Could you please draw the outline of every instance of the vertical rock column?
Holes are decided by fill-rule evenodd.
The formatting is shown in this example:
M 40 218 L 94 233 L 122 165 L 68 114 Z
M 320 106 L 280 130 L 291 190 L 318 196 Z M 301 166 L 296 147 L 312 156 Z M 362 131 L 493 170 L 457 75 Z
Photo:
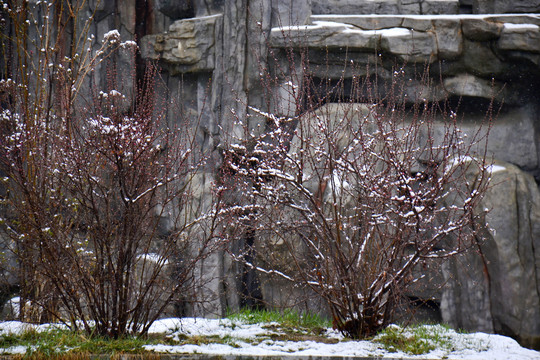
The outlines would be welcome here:
M 523 345 L 536 348 L 540 345 L 540 192 L 534 178 L 509 163 L 497 162 L 490 167 L 492 180 L 492 185 L 486 194 L 481 207 L 489 210 L 485 216 L 486 225 L 485 240 L 470 252 L 449 261 L 446 269 L 447 285 L 444 290 L 441 308 L 444 321 L 455 327 L 475 331 L 495 332 L 516 338 Z

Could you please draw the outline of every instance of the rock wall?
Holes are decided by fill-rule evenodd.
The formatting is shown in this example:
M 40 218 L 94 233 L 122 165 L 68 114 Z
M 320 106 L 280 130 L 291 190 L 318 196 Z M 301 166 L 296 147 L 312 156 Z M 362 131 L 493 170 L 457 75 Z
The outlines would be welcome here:
M 444 273 L 448 283 L 443 290 L 441 308 L 444 321 L 458 328 L 500 333 L 517 338 L 523 345 L 539 348 L 540 321 L 540 293 L 538 289 L 540 282 L 539 272 L 540 256 L 538 249 L 540 245 L 540 192 L 537 184 L 531 175 L 527 174 L 514 165 L 497 161 L 491 166 L 491 177 L 494 185 L 488 191 L 480 207 L 491 209 L 485 216 L 486 223 L 490 225 L 485 235 L 485 239 L 476 250 L 451 260 L 444 265 Z M 464 265 L 468 267 L 465 272 L 461 269 Z
M 445 321 L 467 329 L 499 332 L 516 337 L 526 345 L 539 347 L 540 331 L 539 295 L 540 291 L 540 196 L 538 190 L 540 172 L 540 0 L 504 1 L 500 0 L 248 0 L 117 0 L 88 2 L 88 12 L 97 7 L 93 32 L 99 40 L 109 30 L 118 29 L 124 39 L 138 40 L 143 58 L 160 61 L 168 99 L 176 105 L 167 113 L 170 120 L 178 119 L 178 109 L 199 122 L 198 145 L 214 154 L 208 164 L 207 179 L 212 179 L 221 163 L 220 145 L 226 140 L 244 141 L 263 134 L 266 128 L 265 119 L 250 112 L 252 106 L 284 116 L 295 116 L 299 108 L 291 94 L 302 74 L 302 56 L 308 56 L 312 65 L 310 76 L 321 79 L 352 79 L 353 71 L 345 63 L 355 64 L 357 70 L 373 64 L 363 75 L 389 78 L 396 63 L 403 64 L 406 72 L 430 64 L 435 86 L 430 93 L 423 92 L 419 83 L 411 82 L 408 86 L 410 102 L 439 100 L 445 96 L 460 99 L 464 116 L 464 131 L 472 132 L 485 117 L 480 108 L 493 98 L 501 110 L 492 127 L 488 147 L 490 155 L 502 162 L 493 174 L 493 186 L 485 200 L 485 206 L 492 209 L 485 220 L 490 223 L 486 241 L 479 245 L 479 251 L 445 264 L 443 288 L 435 286 L 432 302 L 440 306 L 440 314 Z M 227 308 L 237 309 L 243 302 L 237 293 L 241 288 L 239 273 L 243 271 L 222 253 L 205 260 L 206 268 L 201 268 L 199 275 L 212 296 L 202 311 L 206 316 L 222 315 Z M 263 300 L 286 302 L 280 283 L 263 288 Z M 277 82 L 270 93 L 260 85 L 260 75 L 270 73 Z M 120 75 L 132 67 L 129 59 L 120 60 Z M 236 120 L 247 120 L 247 129 L 240 126 Z

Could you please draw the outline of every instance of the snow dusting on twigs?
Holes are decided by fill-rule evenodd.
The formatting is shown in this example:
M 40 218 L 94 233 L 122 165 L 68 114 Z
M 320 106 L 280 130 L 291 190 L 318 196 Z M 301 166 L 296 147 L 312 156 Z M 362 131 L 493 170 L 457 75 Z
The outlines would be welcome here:
M 79 7 L 65 7 L 61 4 L 37 1 L 26 4 L 28 23 L 7 2 L 6 6 L 13 32 L 8 41 L 20 58 L 13 63 L 13 78 L 0 82 L 0 101 L 7 107 L 0 112 L 0 170 L 5 178 L 2 184 L 9 194 L 2 199 L 2 206 L 9 208 L 10 218 L 1 220 L 11 241 L 9 251 L 13 258 L 1 269 L 18 275 L 20 297 L 17 317 L 31 322 L 60 321 L 72 329 L 114 338 L 129 334 L 144 334 L 169 304 L 192 292 L 197 285 L 191 274 L 196 265 L 222 245 L 218 235 L 227 212 L 222 211 L 219 193 L 211 193 L 212 184 L 201 184 L 201 173 L 208 156 L 194 147 L 195 121 L 186 122 L 181 111 L 174 110 L 179 125 L 173 129 L 165 120 L 166 114 L 175 104 L 160 98 L 158 88 L 159 68 L 149 63 L 142 75 L 137 72 L 135 60 L 136 44 L 132 41 L 122 43 L 119 30 L 106 30 L 101 42 L 92 34 L 94 14 L 82 14 Z M 134 67 L 125 74 L 118 74 L 117 54 Z M 76 22 L 76 32 L 58 31 L 54 24 L 66 24 Z M 200 201 L 198 195 L 203 185 L 208 189 L 208 204 Z M 27 24 L 38 35 L 28 39 Z M 33 18 L 39 12 L 43 18 Z
M 310 89 L 317 80 L 309 77 L 309 61 L 302 57 L 303 75 L 290 73 L 280 75 L 286 79 L 296 76 L 294 92 L 287 86 L 268 89 L 270 98 L 286 93 L 288 103 L 282 113 L 293 107 L 304 115 L 281 116 L 256 108 L 250 108 L 253 113 L 266 119 L 267 131 L 259 137 L 239 146 L 230 148 L 230 166 L 238 180 L 234 184 L 243 184 L 244 201 L 260 206 L 248 222 L 238 223 L 241 228 L 257 230 L 257 251 L 265 255 L 254 258 L 255 246 L 250 246 L 234 258 L 250 269 L 287 279 L 297 286 L 309 288 L 326 300 L 335 327 L 351 338 L 366 338 L 388 325 L 403 293 L 419 279 L 416 269 L 434 261 L 456 255 L 474 246 L 481 237 L 477 224 L 481 219 L 476 210 L 489 184 L 490 168 L 480 143 L 484 140 L 482 130 L 467 139 L 458 125 L 455 111 L 443 111 L 451 105 L 425 101 L 411 104 L 404 91 L 407 78 L 402 68 L 396 68 L 390 80 L 353 76 L 350 84 L 341 79 Z M 419 82 L 429 77 L 418 74 Z

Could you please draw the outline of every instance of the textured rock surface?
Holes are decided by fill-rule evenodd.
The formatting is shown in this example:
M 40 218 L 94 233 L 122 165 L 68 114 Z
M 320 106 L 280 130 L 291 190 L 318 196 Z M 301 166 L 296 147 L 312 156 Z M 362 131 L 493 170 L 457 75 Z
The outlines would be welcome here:
M 192 17 L 194 13 L 192 2 L 188 0 L 155 0 L 154 5 L 156 9 L 172 19 L 177 19 L 189 17 Z
M 476 113 L 470 112 L 464 115 L 464 118 L 460 125 L 461 130 L 468 135 L 468 139 L 473 139 L 475 135 L 479 138 L 484 137 L 489 130 L 489 138 L 486 146 L 486 141 L 482 140 L 476 148 L 477 153 L 482 153 L 483 148 L 486 147 L 488 158 L 493 158 L 509 162 L 525 169 L 534 169 L 539 166 L 538 149 L 538 143 L 535 134 L 535 114 L 527 107 L 514 107 L 503 110 L 491 124 L 485 124 L 481 133 L 477 134 L 478 128 L 478 124 L 484 122 L 485 118 L 483 114 L 486 104 L 479 104 Z M 440 129 L 439 135 L 442 136 L 443 129 Z
M 504 16 L 482 16 L 464 15 L 451 17 L 439 16 L 406 16 L 360 15 L 339 16 L 335 15 L 312 15 L 311 20 L 313 25 L 309 26 L 281 29 L 275 28 L 272 33 L 271 45 L 278 47 L 291 46 L 313 48 L 330 47 L 328 48 L 341 47 L 353 50 L 381 50 L 392 55 L 396 55 L 405 60 L 419 62 L 439 60 L 456 60 L 462 55 L 464 44 L 463 36 L 470 40 L 480 42 L 495 41 L 491 56 L 494 60 L 509 51 L 514 51 L 513 57 L 528 58 L 528 53 L 539 53 L 540 16 L 531 14 L 519 16 L 510 15 Z M 469 47 L 468 56 L 474 56 L 474 48 Z
M 500 0 L 475 0 L 473 3 L 473 11 L 476 13 L 525 13 L 540 12 L 540 1 L 536 0 L 516 0 L 512 1 Z
M 310 0 L 284 0 L 282 1 L 272 1 L 271 16 L 271 23 L 272 27 L 292 25 L 302 25 L 307 23 L 312 12 Z
M 432 68 L 439 71 L 444 91 L 434 91 L 431 100 L 440 100 L 441 96 L 493 98 L 499 103 L 522 105 L 526 103 L 536 87 L 540 76 L 540 38 L 540 16 L 535 14 L 519 15 L 399 16 L 391 15 L 312 15 L 310 25 L 275 28 L 271 30 L 270 45 L 277 48 L 308 48 L 314 53 L 321 52 L 325 49 L 332 50 L 334 57 L 362 62 L 377 51 L 383 56 L 395 58 L 410 65 L 432 63 Z M 312 75 L 323 78 L 329 75 L 340 78 L 344 64 L 336 61 L 336 67 L 315 69 Z M 379 76 L 385 77 L 395 63 L 390 61 L 386 65 L 379 66 Z
M 519 24 L 505 23 L 504 25 L 497 44 L 501 50 L 514 50 L 521 51 L 540 52 L 540 26 L 533 24 Z
M 402 29 L 396 29 L 382 30 L 381 35 L 380 48 L 385 51 L 397 56 L 404 61 L 419 62 L 427 61 L 431 62 L 435 57 L 437 49 L 437 44 L 435 34 L 428 32 L 418 32 L 404 28 Z
M 221 21 L 221 15 L 205 16 L 207 17 L 179 20 L 175 21 L 169 28 L 169 32 L 165 34 L 151 35 L 145 37 L 141 48 L 143 57 L 156 60 L 161 59 L 168 63 L 173 64 L 172 72 L 197 72 L 213 70 L 214 66 L 215 53 L 214 49 L 216 22 Z
M 449 283 L 444 292 L 441 307 L 444 321 L 456 327 L 472 330 L 493 331 L 515 337 L 527 346 L 536 347 L 540 344 L 540 193 L 533 178 L 509 163 L 497 162 L 492 167 L 492 186 L 483 201 L 482 207 L 490 210 L 484 217 L 488 227 L 485 241 L 481 242 L 476 250 L 452 260 L 447 265 L 445 274 Z
M 312 11 L 316 14 L 334 14 L 338 13 L 347 14 L 454 14 L 459 12 L 459 0 L 374 0 L 368 1 L 346 0 L 312 0 Z
M 500 23 L 482 19 L 472 18 L 462 22 L 462 27 L 463 35 L 468 38 L 472 40 L 479 41 L 487 41 L 496 39 L 500 36 L 502 29 L 504 25 Z
M 447 92 L 458 96 L 479 97 L 490 98 L 503 88 L 500 86 L 494 88 L 493 84 L 489 81 L 466 73 L 460 74 L 454 77 L 449 77 L 443 80 L 443 86 Z

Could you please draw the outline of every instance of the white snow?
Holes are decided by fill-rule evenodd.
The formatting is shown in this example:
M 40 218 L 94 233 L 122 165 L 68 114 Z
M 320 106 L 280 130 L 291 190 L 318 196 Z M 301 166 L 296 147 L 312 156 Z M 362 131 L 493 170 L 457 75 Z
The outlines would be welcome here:
M 147 345 L 146 349 L 158 352 L 177 353 L 194 353 L 232 355 L 249 355 L 253 356 L 266 355 L 333 356 L 370 356 L 400 358 L 404 357 L 422 359 L 509 359 L 540 359 L 540 352 L 522 348 L 515 340 L 503 336 L 481 333 L 469 334 L 459 334 L 453 331 L 438 327 L 445 335 L 451 339 L 453 350 L 438 349 L 424 355 L 414 356 L 398 352 L 392 353 L 384 350 L 378 343 L 366 341 L 345 341 L 342 336 L 332 329 L 328 330 L 328 337 L 340 341 L 335 344 L 329 344 L 310 341 L 273 341 L 268 339 L 256 342 L 258 336 L 270 335 L 272 331 L 264 328 L 265 324 L 250 325 L 226 320 L 186 318 L 184 319 L 167 319 L 156 322 L 150 329 L 150 333 L 168 333 L 173 336 L 182 334 L 187 335 L 214 335 L 231 338 L 234 344 L 182 345 L 177 346 L 165 345 Z
M 345 357 L 358 356 L 386 358 L 435 359 L 452 359 L 471 360 L 482 359 L 501 360 L 505 359 L 540 360 L 540 352 L 523 348 L 514 340 L 504 336 L 481 333 L 461 334 L 438 325 L 428 326 L 428 331 L 433 331 L 448 339 L 452 345 L 445 349 L 437 349 L 427 354 L 414 356 L 399 352 L 387 352 L 379 343 L 367 341 L 349 341 L 332 329 L 327 329 L 327 337 L 337 342 L 333 344 L 322 343 L 313 341 L 289 341 L 271 340 L 270 335 L 279 333 L 273 323 L 249 325 L 237 320 L 190 318 L 171 318 L 156 321 L 149 330 L 150 334 L 165 334 L 173 339 L 188 336 L 214 336 L 229 339 L 222 344 L 186 345 L 148 345 L 144 347 L 148 350 L 162 353 L 181 354 L 236 355 L 259 356 L 285 355 L 306 356 L 340 356 Z M 0 334 L 13 333 L 17 334 L 30 329 L 41 331 L 60 325 L 34 325 L 13 321 L 0 323 Z M 0 354 L 24 354 L 26 348 L 18 346 L 0 349 Z
M 115 90 L 110 90 L 109 92 L 109 96 L 116 96 L 123 97 L 123 96 L 119 91 Z
M 498 165 L 493 165 L 495 164 L 491 165 L 486 168 L 487 172 L 492 174 L 493 173 L 503 171 L 507 170 L 506 169 L 506 167 Z
M 455 167 L 466 164 L 467 163 L 476 160 L 472 157 L 470 156 L 458 156 L 460 157 L 455 157 L 450 160 L 446 165 L 444 169 L 444 173 L 448 173 L 450 171 Z
M 435 19 L 488 19 L 496 18 L 503 19 L 512 19 L 517 16 L 526 17 L 533 19 L 537 19 L 539 18 L 538 14 L 532 13 L 527 13 L 523 14 L 438 14 L 416 15 L 392 14 L 366 14 L 362 15 L 326 14 L 311 15 L 312 22 L 319 21 L 332 21 L 333 18 L 339 18 L 347 20 L 358 18 L 371 19 L 382 19 L 386 18 L 409 19 L 428 20 Z
M 4 334 L 21 334 L 28 331 L 32 331 L 41 332 L 46 331 L 52 329 L 59 329 L 57 328 L 66 329 L 65 325 L 61 324 L 41 324 L 39 325 L 17 321 L 7 321 L 3 322 L 0 322 L 0 336 Z
M 20 345 L 19 346 L 15 346 L 8 348 L 9 350 L 9 352 L 2 352 L 2 350 L 0 347 L 0 354 L 22 355 L 23 355 L 26 353 L 27 349 L 27 347 Z
M 137 257 L 138 260 L 148 261 L 149 262 L 160 265 L 168 265 L 169 263 L 168 259 L 165 257 L 159 254 L 153 253 L 145 253 L 147 254 L 142 254 Z
M 399 36 L 410 36 L 412 33 L 412 31 L 406 28 L 393 27 L 395 28 L 382 29 L 378 30 L 365 30 L 348 28 L 342 31 L 342 32 L 346 34 L 348 33 L 353 34 L 364 35 L 369 36 L 382 35 L 386 37 Z
M 330 28 L 340 28 L 353 29 L 352 25 L 348 24 L 335 22 L 331 21 L 314 21 L 312 25 L 295 25 L 278 27 L 270 29 L 272 32 L 293 31 L 307 31 L 319 29 Z
M 405 28 L 401 28 L 397 27 L 398 28 L 391 28 L 378 30 L 374 30 L 378 33 L 386 37 L 394 37 L 409 36 L 413 33 L 412 32 L 411 30 Z
M 534 31 L 539 29 L 540 28 L 538 25 L 532 24 L 522 24 L 508 23 L 504 23 L 504 28 L 507 29 L 518 29 L 525 30 L 529 31 L 530 30 Z
M 123 48 L 138 48 L 137 42 L 130 40 L 123 42 L 119 45 Z
M 120 41 L 120 34 L 118 30 L 114 29 L 113 29 L 104 34 L 103 38 L 103 42 L 106 43 L 108 42 L 113 43 Z
M 411 30 L 405 28 L 397 27 L 375 30 L 365 30 L 359 29 L 349 24 L 330 21 L 313 21 L 313 25 L 291 26 L 287 26 L 275 28 L 272 29 L 272 32 L 292 31 L 309 31 L 328 28 L 343 28 L 342 33 L 347 33 L 370 36 L 377 35 L 382 35 L 387 37 L 398 36 L 407 36 L 411 34 Z

